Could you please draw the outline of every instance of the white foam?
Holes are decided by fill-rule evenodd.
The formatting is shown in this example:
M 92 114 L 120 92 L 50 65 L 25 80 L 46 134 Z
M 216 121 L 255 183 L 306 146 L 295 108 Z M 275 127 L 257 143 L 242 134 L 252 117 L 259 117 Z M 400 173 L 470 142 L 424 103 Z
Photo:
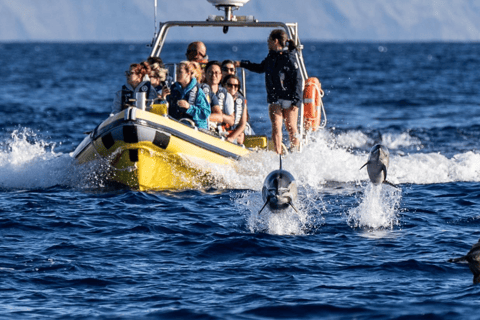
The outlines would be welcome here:
M 37 138 L 36 134 L 32 131 L 24 128 L 16 130 L 12 133 L 10 138 L 2 142 L 2 148 L 0 151 L 0 187 L 4 188 L 25 189 L 45 188 L 61 184 L 65 181 L 72 161 L 71 157 L 54 151 L 55 144 L 51 144 Z
M 369 180 L 366 169 L 358 170 L 367 160 L 370 141 L 361 131 L 352 131 L 335 135 L 336 132 L 320 131 L 313 136 L 314 140 L 305 147 L 303 152 L 290 154 L 283 160 L 283 167 L 294 175 L 299 186 L 323 192 L 327 183 L 346 183 L 358 185 Z M 82 182 L 89 171 L 99 172 L 97 164 L 82 170 L 75 168 L 71 155 L 54 152 L 55 144 L 41 140 L 30 129 L 21 129 L 13 131 L 10 137 L 0 143 L 0 188 L 43 188 L 59 185 L 75 186 L 76 183 Z M 480 182 L 480 153 L 471 150 L 448 158 L 440 153 L 412 153 L 394 152 L 398 148 L 422 148 L 420 141 L 406 133 L 400 134 L 385 134 L 382 141 L 391 151 L 387 179 L 394 184 L 424 184 L 458 182 Z M 215 187 L 221 189 L 244 189 L 260 191 L 265 177 L 272 171 L 279 168 L 279 159 L 275 152 L 254 152 L 230 166 L 214 165 L 210 169 Z M 103 179 L 102 172 L 88 178 L 87 185 L 101 187 Z
M 411 137 L 407 132 L 399 134 L 391 134 L 389 133 L 382 135 L 382 141 L 381 143 L 389 149 L 410 148 L 412 147 L 419 151 L 422 147 L 421 141 L 416 137 Z
M 344 132 L 337 135 L 336 140 L 338 145 L 343 147 L 352 148 L 362 148 L 372 144 L 373 140 L 363 133 L 359 131 L 347 131 L 349 132 Z
M 366 227 L 374 229 L 392 229 L 394 226 L 400 224 L 397 215 L 401 198 L 401 190 L 387 185 L 375 185 L 368 183 L 363 195 L 358 206 L 353 208 L 348 211 L 347 218 L 348 223 L 353 227 Z
M 369 149 L 366 144 L 363 151 L 352 151 L 351 145 L 360 146 L 364 143 L 372 143 L 359 130 L 340 134 L 340 139 L 332 133 L 322 131 L 315 134 L 315 140 L 307 145 L 301 153 L 289 154 L 283 161 L 283 168 L 292 173 L 301 186 L 314 188 L 321 190 L 327 182 L 350 183 L 359 184 L 368 180 L 368 175 L 366 169 L 358 170 L 367 162 Z M 417 138 L 409 136 L 407 132 L 400 134 L 384 134 L 382 143 L 390 149 L 390 162 L 387 178 L 390 182 L 397 184 L 422 184 L 443 183 L 465 181 L 480 182 L 480 154 L 472 151 L 459 154 L 449 158 L 439 153 L 421 153 L 405 154 L 394 150 L 398 148 L 407 148 L 422 149 L 421 143 Z M 229 166 L 212 168 L 212 174 L 218 178 L 218 187 L 241 189 L 260 190 L 263 184 L 263 180 L 269 172 L 278 169 L 279 163 L 278 156 L 272 152 L 257 152 L 243 158 L 236 163 L 234 167 Z
M 325 210 L 323 202 L 310 194 L 304 189 L 302 193 L 294 204 L 298 212 L 291 208 L 275 213 L 269 211 L 268 206 L 259 214 L 260 210 L 264 204 L 260 193 L 249 191 L 240 194 L 234 201 L 236 208 L 245 216 L 246 226 L 249 231 L 253 233 L 260 232 L 276 235 L 303 235 L 308 233 L 320 226 L 324 221 L 322 214 Z

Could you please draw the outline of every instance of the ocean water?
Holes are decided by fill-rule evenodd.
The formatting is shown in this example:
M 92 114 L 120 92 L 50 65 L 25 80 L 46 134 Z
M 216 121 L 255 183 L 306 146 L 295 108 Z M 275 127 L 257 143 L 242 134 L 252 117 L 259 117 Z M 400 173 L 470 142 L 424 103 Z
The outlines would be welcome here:
M 71 153 L 85 135 L 108 116 L 114 93 L 124 82 L 123 72 L 130 63 L 145 60 L 150 50 L 143 44 L 110 44 L 0 43 L 0 284 L 0 319 L 133 319 L 175 318 L 189 319 L 479 319 L 480 287 L 472 284 L 472 275 L 466 265 L 447 263 L 448 259 L 464 255 L 480 236 L 480 43 L 339 43 L 305 42 L 304 55 L 309 75 L 320 78 L 328 120 L 327 129 L 314 134 L 302 153 L 289 154 L 282 165 L 295 176 L 299 185 L 298 214 L 293 211 L 257 214 L 263 204 L 260 192 L 265 176 L 279 165 L 274 153 L 256 154 L 240 161 L 234 169 L 212 168 L 213 184 L 205 190 L 137 192 L 107 184 L 99 173 L 75 165 Z M 270 134 L 263 75 L 247 73 L 251 123 L 256 132 Z M 366 162 L 369 149 L 379 141 L 390 149 L 389 180 L 400 188 L 370 185 L 366 169 L 358 170 Z M 220 44 L 207 43 L 210 59 L 248 59 L 259 62 L 267 54 L 265 43 Z M 167 62 L 183 60 L 186 43 L 171 43 L 162 58 Z

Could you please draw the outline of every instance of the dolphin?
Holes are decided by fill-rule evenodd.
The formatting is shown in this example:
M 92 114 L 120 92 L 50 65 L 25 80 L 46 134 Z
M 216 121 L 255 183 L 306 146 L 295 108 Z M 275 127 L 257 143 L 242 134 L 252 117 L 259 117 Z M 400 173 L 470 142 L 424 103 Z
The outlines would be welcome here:
M 297 187 L 294 176 L 287 171 L 282 169 L 282 159 L 280 154 L 280 168 L 268 174 L 264 182 L 262 190 L 262 198 L 265 203 L 259 212 L 259 215 L 268 204 L 268 206 L 272 212 L 278 212 L 287 209 L 290 205 L 298 214 L 298 211 L 293 204 L 297 197 Z
M 476 284 L 480 283 L 480 239 L 479 242 L 478 242 L 472 246 L 470 250 L 465 256 L 458 258 L 453 259 L 449 259 L 448 262 L 457 263 L 462 263 L 467 262 L 470 269 L 473 275 L 473 283 Z
M 375 144 L 372 148 L 370 152 L 368 160 L 360 169 L 360 171 L 363 167 L 367 166 L 368 174 L 371 182 L 375 185 L 383 183 L 388 184 L 396 188 L 398 188 L 397 186 L 391 183 L 386 180 L 387 175 L 387 171 L 389 163 L 389 150 L 384 146 L 380 144 Z

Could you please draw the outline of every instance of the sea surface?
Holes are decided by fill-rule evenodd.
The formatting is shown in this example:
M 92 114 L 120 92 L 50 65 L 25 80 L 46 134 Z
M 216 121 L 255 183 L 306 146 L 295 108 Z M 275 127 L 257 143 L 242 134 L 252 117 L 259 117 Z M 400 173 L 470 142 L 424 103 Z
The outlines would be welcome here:
M 124 74 L 130 63 L 143 61 L 151 50 L 142 43 L 112 44 L 84 43 L 1 43 L 0 50 L 0 319 L 8 319 L 480 319 L 480 286 L 473 285 L 468 265 L 447 263 L 448 259 L 464 255 L 480 237 L 480 43 L 340 43 L 304 42 L 304 57 L 309 75 L 321 79 L 328 122 L 326 129 L 313 134 L 302 152 L 288 155 L 282 165 L 296 177 L 299 186 L 298 213 L 291 210 L 281 213 L 257 213 L 263 204 L 260 193 L 265 175 L 278 167 L 278 157 L 272 153 L 258 153 L 240 161 L 233 169 L 212 168 L 213 185 L 201 190 L 138 192 L 110 185 L 101 176 L 77 166 L 71 154 L 87 133 L 108 117 L 114 94 L 125 81 Z M 247 93 L 252 126 L 257 133 L 270 134 L 263 75 L 247 72 Z M 267 55 L 267 43 L 207 43 L 209 59 L 248 59 L 259 62 Z M 369 149 L 378 142 L 390 148 L 389 180 L 400 188 L 370 185 L 366 169 L 358 170 L 367 160 Z M 171 42 L 162 55 L 165 62 L 183 61 L 187 43 Z

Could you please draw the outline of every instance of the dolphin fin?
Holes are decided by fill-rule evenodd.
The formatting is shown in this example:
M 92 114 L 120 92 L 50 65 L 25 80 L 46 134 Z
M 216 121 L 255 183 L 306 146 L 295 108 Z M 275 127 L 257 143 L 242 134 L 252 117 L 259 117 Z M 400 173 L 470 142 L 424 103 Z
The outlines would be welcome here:
M 448 260 L 448 262 L 453 263 L 466 263 L 467 261 L 466 256 L 462 256 L 464 257 L 457 258 L 453 258 Z
M 267 200 L 261 209 L 258 213 L 258 216 L 260 214 L 269 202 L 270 200 L 270 198 L 267 198 Z
M 383 183 L 391 186 L 397 189 L 399 189 L 401 188 L 392 183 L 386 180 L 384 180 Z
M 364 167 L 369 164 L 368 160 L 359 170 L 360 170 Z
M 288 203 L 293 209 L 294 209 L 297 214 L 299 214 L 299 212 L 296 208 L 291 201 Z

